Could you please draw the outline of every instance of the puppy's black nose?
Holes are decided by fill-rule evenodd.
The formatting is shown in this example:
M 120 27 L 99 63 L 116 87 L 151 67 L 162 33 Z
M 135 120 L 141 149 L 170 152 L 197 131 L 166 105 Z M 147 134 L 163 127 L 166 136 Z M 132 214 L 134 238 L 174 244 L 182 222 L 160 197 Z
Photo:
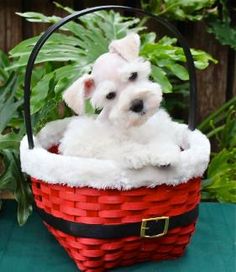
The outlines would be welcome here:
M 130 110 L 136 113 L 138 113 L 142 112 L 142 111 L 144 107 L 144 105 L 143 100 L 139 99 L 134 99 L 136 100 L 132 101 L 130 108 Z

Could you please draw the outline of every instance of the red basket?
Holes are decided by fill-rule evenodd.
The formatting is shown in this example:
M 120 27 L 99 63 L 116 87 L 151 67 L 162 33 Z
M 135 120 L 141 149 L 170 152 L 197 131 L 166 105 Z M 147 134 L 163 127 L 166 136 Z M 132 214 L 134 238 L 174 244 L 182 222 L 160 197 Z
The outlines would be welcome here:
M 101 190 L 90 188 L 74 188 L 62 185 L 53 185 L 33 178 L 32 181 L 32 189 L 37 207 L 52 215 L 69 221 L 90 224 L 104 224 L 108 225 L 123 224 L 133 222 L 140 222 L 144 218 L 150 218 L 160 216 L 172 216 L 179 215 L 191 210 L 198 205 L 200 198 L 200 178 L 192 179 L 186 183 L 175 186 L 160 185 L 154 188 L 147 188 L 143 187 L 126 191 L 112 190 Z M 157 260 L 172 259 L 181 256 L 190 240 L 191 236 L 195 229 L 195 222 L 187 226 L 175 228 L 171 230 L 163 237 L 149 239 L 134 236 L 116 239 L 100 239 L 73 237 L 46 224 L 47 227 L 69 254 L 81 271 L 105 271 L 117 266 L 124 266 L 149 260 Z
M 143 187 L 124 191 L 113 189 L 104 190 L 85 187 L 71 187 L 63 185 L 54 185 L 38 179 L 35 176 L 32 180 L 32 189 L 37 207 L 44 213 L 60 220 L 82 224 L 105 226 L 114 226 L 140 222 L 150 219 L 158 221 L 162 217 L 175 217 L 196 209 L 200 200 L 200 178 L 195 178 L 176 186 L 162 185 L 152 188 Z M 180 227 L 171 228 L 162 237 L 146 238 L 141 235 L 132 235 L 127 237 L 107 239 L 87 238 L 66 233 L 50 224 L 45 222 L 47 227 L 76 263 L 81 271 L 105 271 L 114 267 L 128 265 L 149 260 L 159 260 L 175 258 L 182 255 L 194 231 L 197 216 L 192 222 Z M 170 24 L 161 18 L 146 12 L 128 7 L 112 6 L 104 6 L 83 10 L 70 15 L 48 29 L 41 37 L 33 49 L 26 68 L 24 95 L 25 101 L 24 106 L 25 120 L 29 149 L 34 149 L 34 143 L 31 123 L 30 106 L 31 77 L 35 60 L 41 48 L 53 33 L 67 22 L 79 17 L 99 10 L 120 9 L 149 16 L 167 28 L 177 38 L 185 53 L 190 81 L 190 95 L 189 128 L 193 130 L 195 126 L 196 100 L 196 79 L 193 61 L 190 50 L 181 34 Z M 50 151 L 56 153 L 56 149 Z

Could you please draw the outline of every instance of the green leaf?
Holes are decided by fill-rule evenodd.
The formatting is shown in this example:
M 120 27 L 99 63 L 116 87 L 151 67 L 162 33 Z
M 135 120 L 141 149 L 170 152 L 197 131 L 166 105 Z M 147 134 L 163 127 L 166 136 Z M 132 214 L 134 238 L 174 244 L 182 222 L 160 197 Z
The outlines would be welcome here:
M 236 50 L 236 31 L 235 27 L 231 26 L 229 21 L 225 22 L 218 20 L 212 20 L 211 22 L 210 20 L 208 31 L 209 33 L 213 33 L 218 41 L 223 45 L 227 45 L 231 47 L 232 49 Z
M 15 173 L 15 166 L 11 151 L 6 150 L 2 150 L 0 153 L 2 157 L 4 164 L 4 171 L 0 177 L 0 190 L 8 190 L 13 192 L 16 190 L 17 184 L 16 186 L 16 181 L 12 173 Z
M 236 146 L 236 104 L 234 105 L 232 105 L 228 110 L 223 128 L 219 136 L 220 140 L 220 144 L 219 142 L 221 148 L 232 148 Z
M 0 66 L 1 68 L 5 68 L 9 66 L 10 63 L 9 62 L 8 56 L 1 50 L 0 51 L 0 58 L 1 62 L 0 60 Z
M 6 54 L 1 50 L 0 51 L 0 86 L 4 85 L 4 84 L 7 80 L 9 76 L 9 74 L 6 70 L 6 69 L 9 65 L 9 60 Z
M 67 12 L 71 14 L 72 13 L 76 11 L 71 8 L 66 6 L 67 7 L 62 6 L 60 3 L 53 1 L 55 2 L 53 2 L 56 7 L 61 8 L 61 9 L 66 11 Z
M 188 72 L 185 67 L 177 63 L 171 63 L 167 65 L 166 64 L 166 68 L 168 68 L 175 76 L 184 81 L 188 80 L 189 79 L 189 75 Z
M 156 33 L 152 32 L 148 32 L 150 33 L 144 33 L 140 36 L 141 38 L 141 50 L 142 48 L 142 47 L 149 43 L 155 43 L 156 37 Z
M 165 72 L 160 68 L 154 65 L 152 67 L 152 74 L 151 74 L 154 80 L 155 81 L 160 84 L 164 93 L 168 93 L 172 92 L 172 86 L 167 77 Z
M 211 114 L 200 124 L 199 123 L 198 129 L 200 129 L 203 133 L 207 134 L 212 128 L 211 128 L 210 124 L 213 120 L 217 127 L 219 122 L 220 124 L 226 117 L 229 112 L 229 110 L 232 106 L 235 110 L 236 108 L 236 97 L 234 97 L 225 103 L 218 109 Z
M 0 133 L 0 150 L 7 149 L 18 149 L 19 147 L 20 142 L 22 137 L 22 135 L 14 133 L 7 133 L 9 134 L 1 135 Z
M 7 100 L 4 106 L 1 110 L 0 115 L 0 130 L 2 133 L 4 129 L 5 129 L 12 118 L 14 113 L 16 112 L 20 105 L 22 105 L 23 102 L 21 101 L 13 102 L 14 101 L 10 100 L 11 99 Z
M 126 35 L 131 27 L 133 31 L 140 31 L 144 29 L 136 25 L 141 21 L 137 18 L 126 18 L 112 11 L 101 11 L 93 14 L 86 15 L 78 20 L 83 24 L 79 24 L 74 22 L 70 22 L 65 25 L 61 29 L 67 32 L 67 34 L 57 33 L 53 34 L 40 51 L 40 53 L 36 60 L 36 63 L 40 63 L 48 61 L 72 61 L 90 63 L 94 61 L 100 55 L 106 52 L 110 41 L 114 39 L 121 38 Z M 25 66 L 33 46 L 38 38 L 34 39 L 31 39 L 24 41 L 9 52 L 12 57 L 17 59 L 10 68 L 15 69 Z M 17 13 L 27 19 L 27 20 L 35 22 L 52 23 L 58 22 L 61 18 L 55 16 L 49 17 L 37 12 L 28 12 L 24 13 Z
M 213 138 L 217 140 L 220 149 L 224 149 L 225 148 L 230 149 L 236 146 L 236 97 L 233 97 L 233 98 L 224 104 L 224 105 L 214 112 L 203 121 L 198 127 L 200 130 L 208 136 L 208 138 Z
M 53 16 L 46 16 L 38 12 L 23 12 L 25 13 L 16 12 L 16 14 L 27 19 L 27 21 L 31 22 L 42 23 L 50 23 L 55 24 L 60 18 L 61 17 Z
M 144 9 L 153 13 L 167 17 L 168 19 L 175 20 L 186 21 L 184 20 L 197 21 L 201 20 L 204 18 L 208 16 L 215 13 L 213 6 L 216 1 L 216 0 L 180 0 L 142 0 L 141 2 Z
M 16 91 L 17 77 L 13 74 L 12 74 L 4 86 L 0 87 L 0 133 L 4 132 L 3 131 L 7 126 L 9 122 L 13 117 L 20 105 L 22 105 L 23 101 L 15 101 L 15 98 L 14 98 Z
M 162 86 L 164 92 L 172 92 L 172 84 L 169 80 L 176 76 L 179 80 L 185 81 L 189 79 L 189 75 L 187 70 L 182 64 L 186 62 L 186 58 L 183 51 L 181 47 L 176 46 L 177 39 L 164 36 L 158 42 L 152 43 L 147 42 L 142 46 L 141 50 L 140 55 L 149 60 L 155 66 L 160 68 L 157 73 L 157 70 L 152 72 L 153 78 L 157 80 Z M 210 61 L 216 63 L 217 61 L 211 56 L 203 51 L 199 50 L 192 49 L 191 51 L 193 56 L 195 66 L 199 69 L 204 69 L 208 66 Z M 166 76 L 168 72 L 168 77 Z
M 44 80 L 39 81 L 37 85 L 33 88 L 32 92 L 31 101 L 31 110 L 32 114 L 33 114 L 41 109 L 45 104 L 46 99 L 50 88 L 49 86 L 51 81 L 53 77 L 53 71 L 52 73 L 46 74 L 43 78 Z
M 165 36 L 157 42 L 155 43 L 148 43 L 144 46 L 143 47 L 140 53 L 143 57 L 148 59 L 154 63 L 159 66 L 163 66 L 167 65 L 171 63 L 173 64 L 177 62 L 183 63 L 187 61 L 182 48 L 175 45 L 177 41 L 175 38 L 170 38 Z M 208 66 L 210 62 L 217 63 L 217 61 L 211 56 L 205 52 L 201 50 L 199 50 L 191 49 L 191 50 L 196 68 L 200 69 L 204 69 Z M 187 78 L 186 73 L 185 74 L 182 78 Z M 178 68 L 177 71 L 178 73 Z
M 14 154 L 15 160 L 18 170 L 17 188 L 15 192 L 15 196 L 17 203 L 18 201 L 17 214 L 17 219 L 20 226 L 24 225 L 31 214 L 32 212 L 32 206 L 33 200 L 32 193 L 30 187 L 30 180 L 28 180 L 26 176 L 21 172 L 20 162 L 19 155 L 18 156 Z
M 175 38 L 169 37 L 167 36 L 163 36 L 158 42 L 159 44 L 166 45 L 175 45 L 177 43 L 177 39 Z
M 0 190 L 7 190 L 14 193 L 16 199 L 18 203 L 18 207 L 17 216 L 19 225 L 23 225 L 32 211 L 32 196 L 29 184 L 24 175 L 22 174 L 20 166 L 20 161 L 18 151 L 9 150 L 5 149 L 0 152 L 2 156 L 4 164 L 4 171 L 0 177 Z
M 41 79 L 33 88 L 32 92 L 31 105 L 31 110 L 33 115 L 35 113 L 42 109 L 45 105 L 45 100 L 47 99 L 49 92 L 54 92 L 59 94 L 59 100 L 61 100 L 61 97 L 62 93 L 75 78 L 79 78 L 82 74 L 89 71 L 90 67 L 89 65 L 88 65 L 84 67 L 77 67 L 79 66 L 74 64 L 72 65 L 67 65 L 54 70 L 53 72 L 48 73 L 44 75 Z M 55 87 L 54 85 L 53 87 L 53 91 L 50 87 L 50 83 L 53 78 L 54 78 Z
M 208 181 L 204 183 L 202 188 L 203 192 L 207 192 L 211 194 L 211 198 L 223 202 L 227 202 L 236 203 L 236 199 L 235 195 L 236 189 L 236 146 L 230 150 L 224 149 L 214 156 L 208 168 L 207 177 Z
M 219 62 L 215 59 L 209 54 L 201 50 L 191 49 L 191 52 L 193 56 L 195 67 L 200 70 L 206 69 L 209 66 L 210 62 L 216 64 Z

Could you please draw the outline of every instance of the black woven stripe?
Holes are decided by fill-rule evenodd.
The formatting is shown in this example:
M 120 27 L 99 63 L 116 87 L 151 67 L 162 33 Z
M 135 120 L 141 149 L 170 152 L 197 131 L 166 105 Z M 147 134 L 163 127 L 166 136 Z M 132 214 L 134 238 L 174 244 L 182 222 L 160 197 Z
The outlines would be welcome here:
M 67 234 L 72 235 L 78 237 L 90 238 L 105 239 L 110 239 L 127 237 L 132 236 L 140 236 L 140 230 L 142 222 L 114 225 L 88 224 L 73 222 L 62 219 L 54 216 L 45 212 L 43 209 L 36 207 L 37 211 L 44 222 L 57 229 Z M 169 230 L 174 228 L 187 226 L 194 222 L 198 216 L 198 204 L 195 208 L 181 215 L 175 216 L 169 218 Z M 161 220 L 157 222 L 151 222 L 149 225 L 148 235 L 155 235 L 163 232 L 164 224 L 164 220 Z

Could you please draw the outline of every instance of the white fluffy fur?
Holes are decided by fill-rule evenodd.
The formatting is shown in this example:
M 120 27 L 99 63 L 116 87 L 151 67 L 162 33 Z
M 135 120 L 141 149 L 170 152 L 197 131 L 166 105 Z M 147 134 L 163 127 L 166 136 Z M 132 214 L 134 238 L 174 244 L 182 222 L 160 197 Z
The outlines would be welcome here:
M 77 156 L 86 158 L 107 159 L 114 160 L 124 168 L 139 169 L 151 165 L 155 167 L 164 166 L 171 164 L 171 167 L 176 166 L 179 160 L 180 152 L 180 144 L 175 137 L 176 133 L 174 129 L 173 123 L 166 112 L 160 110 L 156 115 L 151 118 L 148 122 L 141 126 L 136 127 L 132 127 L 128 129 L 115 126 L 111 126 L 110 122 L 101 122 L 88 117 L 80 118 L 79 117 L 71 121 L 62 139 L 59 148 L 61 154 L 68 156 Z
M 140 80 L 144 80 L 148 78 L 151 72 L 151 66 L 150 62 L 146 61 L 144 61 L 144 59 L 139 57 L 135 60 L 126 64 L 119 68 L 118 74 L 123 82 L 128 82 L 128 78 L 130 77 L 131 73 L 136 72 L 138 73 L 138 79 Z
M 175 133 L 175 138 L 185 150 L 180 153 L 179 162 L 175 167 L 163 168 L 148 166 L 138 170 L 125 168 L 115 161 L 100 159 L 65 156 L 53 154 L 45 150 L 51 146 L 59 144 L 62 136 L 69 123 L 81 118 L 81 122 L 83 117 L 74 117 L 71 119 L 58 120 L 47 124 L 44 128 L 35 138 L 35 149 L 29 150 L 26 137 L 23 138 L 20 148 L 22 171 L 34 177 L 44 180 L 45 182 L 52 183 L 66 184 L 70 186 L 88 186 L 96 188 L 109 188 L 126 189 L 135 188 L 143 186 L 153 187 L 162 184 L 175 185 L 186 182 L 191 178 L 201 176 L 204 172 L 209 162 L 210 148 L 209 140 L 199 130 L 191 131 L 184 125 L 172 122 Z M 153 133 L 158 132 L 154 129 Z
M 85 100 L 86 97 L 84 84 L 86 80 L 93 80 L 91 76 L 87 74 L 85 74 L 81 78 L 77 79 L 65 92 L 64 91 L 63 98 L 66 103 L 73 111 L 79 115 L 80 115 L 84 114 L 85 104 L 84 100 Z
M 137 58 L 139 53 L 140 43 L 140 39 L 138 34 L 134 33 L 131 33 L 122 39 L 116 40 L 112 42 L 109 46 L 109 51 L 112 53 L 116 53 L 120 55 L 123 58 L 128 61 L 131 61 Z

